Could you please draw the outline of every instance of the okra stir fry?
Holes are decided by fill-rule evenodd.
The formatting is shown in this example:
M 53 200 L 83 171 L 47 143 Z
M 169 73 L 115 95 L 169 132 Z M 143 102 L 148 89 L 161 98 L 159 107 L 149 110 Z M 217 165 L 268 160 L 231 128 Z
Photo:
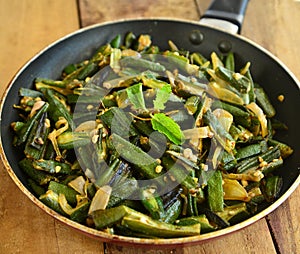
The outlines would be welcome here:
M 148 34 L 136 35 L 130 32 L 123 37 L 119 35 L 105 45 L 101 45 L 91 58 L 62 68 L 62 76 L 56 80 L 37 77 L 34 81 L 34 89 L 20 88 L 20 103 L 14 106 L 22 119 L 11 124 L 14 134 L 14 145 L 24 153 L 24 157 L 18 164 L 28 177 L 28 184 L 34 194 L 45 204 L 58 213 L 81 224 L 112 234 L 146 238 L 170 238 L 197 235 L 221 229 L 240 222 L 252 216 L 259 211 L 259 207 L 275 201 L 281 191 L 282 179 L 277 173 L 286 158 L 293 153 L 292 148 L 274 137 L 276 131 L 286 131 L 287 126 L 276 119 L 275 110 L 263 88 L 252 80 L 249 62 L 240 70 L 236 70 L 234 53 L 219 55 L 214 52 L 206 58 L 198 52 L 191 52 L 180 49 L 170 40 L 168 49 L 163 50 L 154 44 Z

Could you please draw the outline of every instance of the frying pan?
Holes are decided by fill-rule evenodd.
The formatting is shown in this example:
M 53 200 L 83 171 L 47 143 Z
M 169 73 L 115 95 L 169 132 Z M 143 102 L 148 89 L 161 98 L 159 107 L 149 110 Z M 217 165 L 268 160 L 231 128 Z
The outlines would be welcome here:
M 151 245 L 155 244 L 160 246 L 189 244 L 193 244 L 227 234 L 247 226 L 267 215 L 284 202 L 300 183 L 299 147 L 300 133 L 298 129 L 300 122 L 297 110 L 300 106 L 299 82 L 286 66 L 270 53 L 258 45 L 243 37 L 233 33 L 240 31 L 244 13 L 248 1 L 242 0 L 231 1 L 221 0 L 213 3 L 204 16 L 202 23 L 213 23 L 222 25 L 222 29 L 215 28 L 195 22 L 185 20 L 155 19 L 137 19 L 125 20 L 94 25 L 77 31 L 57 41 L 40 52 L 21 68 L 9 84 L 1 100 L 1 144 L 0 148 L 2 160 L 9 174 L 21 191 L 40 208 L 61 222 L 81 232 L 104 241 L 110 241 L 127 244 Z M 18 113 L 11 108 L 19 102 L 18 92 L 21 87 L 32 87 L 33 81 L 36 77 L 55 79 L 59 78 L 63 68 L 71 63 L 79 62 L 90 57 L 99 45 L 109 42 L 118 34 L 124 35 L 130 31 L 136 34 L 150 34 L 154 43 L 162 49 L 168 49 L 168 40 L 172 40 L 178 47 L 192 51 L 198 51 L 207 57 L 214 51 L 218 53 L 234 52 L 236 59 L 236 67 L 240 68 L 248 61 L 252 62 L 251 69 L 254 80 L 262 86 L 268 94 L 277 111 L 277 118 L 288 125 L 289 130 L 277 138 L 293 147 L 294 153 L 285 163 L 279 173 L 283 178 L 283 186 L 279 199 L 269 206 L 263 207 L 258 214 L 236 225 L 218 231 L 197 236 L 175 239 L 143 239 L 111 235 L 76 223 L 58 214 L 43 204 L 31 193 L 26 180 L 27 178 L 18 166 L 18 162 L 23 154 L 12 146 L 13 133 L 10 128 L 10 123 L 18 119 Z M 281 103 L 277 99 L 278 95 L 284 95 L 285 100 Z M 234 29 L 229 31 L 222 30 L 229 27 Z

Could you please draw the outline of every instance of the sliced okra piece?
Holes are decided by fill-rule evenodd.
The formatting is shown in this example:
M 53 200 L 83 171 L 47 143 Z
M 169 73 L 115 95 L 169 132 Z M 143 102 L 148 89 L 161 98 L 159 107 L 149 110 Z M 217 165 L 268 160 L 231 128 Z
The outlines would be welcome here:
M 55 192 L 51 190 L 49 190 L 44 194 L 39 197 L 39 198 L 43 203 L 55 211 L 62 215 L 67 216 L 69 215 L 65 213 L 61 207 L 58 200 L 58 194 Z
M 284 158 L 284 159 L 291 155 L 293 153 L 293 149 L 288 145 L 284 143 L 277 140 L 272 139 L 268 139 L 268 144 L 272 146 L 277 146 L 279 147 L 282 158 Z
M 128 32 L 125 36 L 124 41 L 124 45 L 127 49 L 132 48 L 133 45 L 136 39 L 136 37 L 134 33 L 130 32 Z
M 126 182 L 134 184 L 135 180 L 135 178 L 132 178 L 132 168 L 129 163 L 126 162 L 121 160 L 121 162 L 116 169 L 113 175 L 110 179 L 108 183 L 109 185 L 114 187 L 124 183 L 124 181 Z M 119 189 L 119 187 L 116 188 Z M 116 159 L 118 159 L 117 157 Z M 129 193 L 128 195 L 130 195 Z
M 125 215 L 127 215 L 132 212 L 135 211 L 127 206 L 123 205 L 119 206 L 103 210 L 96 210 L 92 212 L 89 216 L 88 220 L 88 224 L 92 224 L 94 225 L 96 229 L 100 229 L 100 230 L 104 228 L 113 226 L 115 223 L 119 223 Z
M 49 104 L 47 103 L 45 103 L 31 118 L 24 123 L 20 129 L 16 132 L 17 138 L 15 144 L 17 147 L 26 141 L 31 130 L 35 124 L 40 118 L 43 114 L 45 112 L 48 110 Z
M 44 159 L 49 160 L 55 160 L 56 156 L 56 153 L 53 146 L 51 141 L 49 140 L 47 140 L 46 145 L 43 156 Z
M 66 76 L 77 70 L 80 66 L 80 64 L 73 64 L 73 63 L 68 65 L 63 69 L 63 73 L 62 76 Z
M 179 187 L 173 189 L 161 196 L 164 205 L 164 209 L 167 210 L 178 198 L 179 200 L 181 193 L 182 195 L 183 189 L 184 188 Z
M 54 192 L 58 194 L 64 194 L 69 204 L 70 203 L 72 205 L 76 205 L 77 203 L 77 201 L 76 196 L 80 194 L 72 188 L 68 186 L 61 183 L 55 182 L 56 181 L 52 181 L 49 183 L 48 190 L 52 190 Z
M 35 169 L 50 173 L 51 174 L 67 174 L 65 175 L 72 174 L 71 164 L 60 162 L 52 160 L 38 159 L 40 160 L 34 160 L 32 165 Z
M 99 176 L 97 180 L 96 178 L 96 182 L 95 184 L 100 187 L 105 185 L 108 184 L 108 183 L 114 175 L 118 168 L 121 162 L 117 157 L 108 167 L 99 168 Z
M 198 109 L 200 101 L 201 100 L 199 96 L 192 96 L 190 97 L 186 100 L 185 105 L 184 105 L 186 109 L 187 109 L 190 114 L 195 114 Z
M 133 231 L 129 229 L 125 226 L 119 225 L 121 224 L 115 224 L 113 228 L 109 228 L 106 230 L 112 230 L 113 232 L 113 234 L 117 234 L 131 237 L 148 238 L 152 239 L 156 239 L 159 237 L 151 236 L 147 235 L 143 233 Z
M 233 52 L 229 52 L 225 58 L 225 68 L 229 70 L 234 72 L 235 70 L 235 61 Z
M 43 155 L 44 151 L 46 148 L 47 140 L 50 129 L 50 125 L 46 122 L 48 121 L 47 116 L 47 112 L 46 112 L 42 114 L 41 118 L 37 121 L 35 123 L 31 130 L 25 145 L 24 154 L 25 152 L 26 157 L 36 159 L 40 159 Z
M 98 169 L 101 168 L 102 164 L 97 161 L 97 159 L 94 159 L 95 154 L 95 150 L 93 146 L 89 145 L 85 145 L 87 146 L 81 146 L 76 148 L 76 152 L 78 163 L 79 161 L 80 166 L 87 174 L 88 170 L 92 172 L 92 176 L 89 177 L 94 178 L 94 180 L 98 179 L 99 175 Z
M 35 79 L 35 88 L 39 91 L 41 91 L 43 89 L 50 89 L 54 90 L 59 93 L 63 95 L 67 95 L 72 93 L 71 86 L 68 86 L 67 82 L 59 80 L 55 80 L 42 78 L 39 78 Z M 42 93 L 43 95 L 43 92 Z
M 167 156 L 163 156 L 161 160 L 162 160 L 162 164 L 166 169 L 168 172 L 169 177 L 170 175 L 171 181 L 176 181 L 189 190 L 192 190 L 196 188 L 197 186 L 197 184 L 195 180 L 190 174 L 183 166 L 178 163 L 175 162 L 171 157 Z
M 90 143 L 91 143 L 91 139 L 87 132 L 75 132 L 67 131 L 65 132 L 64 132 L 57 137 L 57 143 L 60 149 L 67 149 L 67 150 L 76 148 L 82 146 L 84 146 Z
M 278 159 L 280 156 L 280 151 L 278 147 L 276 146 L 272 148 L 271 148 L 264 152 L 258 155 L 253 157 L 247 158 L 241 161 L 236 165 L 236 169 L 237 173 L 244 173 L 249 169 L 258 168 L 263 161 L 267 163 L 268 163 L 274 160 L 274 159 Z
M 248 157 L 250 157 L 257 154 L 261 153 L 262 149 L 261 144 L 259 143 L 255 144 L 251 144 L 247 146 L 237 149 L 237 151 L 235 155 L 235 158 L 239 161 Z
M 227 82 L 239 91 L 239 92 L 244 93 L 249 91 L 250 87 L 250 83 L 249 79 L 245 77 L 245 76 L 230 70 L 224 67 L 220 66 L 218 66 L 215 70 L 216 75 L 220 78 Z
M 48 184 L 51 180 L 56 180 L 56 178 L 50 174 L 37 170 L 33 167 L 33 161 L 27 158 L 23 159 L 19 162 L 19 165 L 24 172 L 33 180 L 40 185 L 44 185 Z
M 130 229 L 137 232 L 143 233 L 147 235 L 158 237 L 167 237 L 165 238 L 180 237 L 198 235 L 200 234 L 201 227 L 200 223 L 192 225 L 186 226 L 180 226 L 167 223 L 151 219 L 151 218 L 141 213 L 140 216 L 136 216 L 133 214 L 129 214 L 124 217 L 121 222 L 121 225 L 125 226 Z
M 32 98 L 43 97 L 43 94 L 40 92 L 32 89 L 21 87 L 19 90 L 19 95 L 22 97 L 30 97 Z
M 221 162 L 222 165 L 226 165 L 226 164 L 231 162 L 234 161 L 236 162 L 236 159 L 234 155 L 225 151 L 222 153 Z
M 91 59 L 90 61 L 89 61 L 79 68 L 72 72 L 63 79 L 63 82 L 68 83 L 69 83 L 76 79 L 79 80 L 83 80 L 86 78 L 91 76 L 97 72 L 99 68 L 98 64 Z
M 132 124 L 133 120 L 131 116 L 127 113 L 121 109 L 116 107 L 111 107 L 110 109 L 106 111 L 102 114 L 99 117 L 104 124 L 106 126 L 110 129 L 115 133 L 119 135 L 123 135 L 129 133 L 130 137 L 138 134 L 133 125 Z
M 188 217 L 182 218 L 177 221 L 176 220 L 176 225 L 186 226 L 189 225 L 193 225 L 199 223 L 200 223 L 201 227 L 201 233 L 206 233 L 211 232 L 216 230 L 217 228 L 216 226 L 210 223 L 205 214 L 200 214 L 202 215 Z
M 164 218 L 165 213 L 162 200 L 160 196 L 156 195 L 155 194 L 155 188 L 147 187 L 149 188 L 142 189 L 141 192 L 141 201 L 144 206 L 149 213 L 152 218 L 158 220 Z
M 249 214 L 247 210 L 247 206 L 245 202 L 240 202 L 242 203 L 234 204 L 236 205 L 225 206 L 223 211 L 221 212 L 219 212 L 215 213 L 225 221 L 229 223 L 230 223 L 232 219 L 236 216 L 241 216 L 243 213 L 243 216 L 247 215 L 248 216 Z
M 176 199 L 174 203 L 172 204 L 166 209 L 163 217 L 162 220 L 163 221 L 167 223 L 173 224 L 177 219 L 180 216 L 182 208 L 182 201 L 180 199 Z
M 211 211 L 214 212 L 222 212 L 224 209 L 224 200 L 223 183 L 221 171 L 218 170 L 214 172 L 214 173 L 210 178 L 207 183 L 207 188 L 208 186 L 207 193 L 207 197 L 209 206 Z
M 268 163 L 268 164 L 263 166 L 261 169 L 263 174 L 266 175 L 272 172 L 276 169 L 282 166 L 283 164 L 283 162 L 282 158 L 277 158 L 279 159 L 272 159 L 274 160 Z
M 54 122 L 58 121 L 60 117 L 62 117 L 66 119 L 71 129 L 74 129 L 74 124 L 70 112 L 67 108 L 66 103 L 66 99 L 56 93 L 51 89 L 46 89 L 42 88 L 41 91 L 44 95 L 49 104 L 49 110 L 48 108 L 49 116 Z
M 278 176 L 271 176 L 263 179 L 262 182 L 261 188 L 264 196 L 267 201 L 268 202 L 272 202 L 278 197 L 280 192 L 283 185 L 283 181 L 282 177 Z
M 191 194 L 192 193 L 187 193 L 187 215 L 190 216 L 197 216 L 198 214 L 197 204 L 197 200 L 196 196 Z
M 270 118 L 274 116 L 276 113 L 275 109 L 272 104 L 268 96 L 262 87 L 260 87 L 256 86 L 254 89 L 257 104 L 263 109 L 263 111 L 266 115 L 266 116 Z
M 111 47 L 114 48 L 120 48 L 121 44 L 121 35 L 119 34 L 115 36 L 110 42 Z
M 164 64 L 168 70 L 172 70 L 177 69 L 179 70 L 179 73 L 190 74 L 188 75 L 193 75 L 197 74 L 199 70 L 199 66 L 190 64 L 189 61 L 189 59 L 184 56 L 179 54 L 176 52 L 169 51 L 165 51 L 163 56 L 167 56 L 167 60 Z
M 199 206 L 199 214 L 205 214 L 210 223 L 216 226 L 216 229 L 225 228 L 229 226 L 229 223 L 226 221 L 225 221 L 219 216 L 214 212 L 204 206 Z
M 88 215 L 89 208 L 90 206 L 90 202 L 86 202 L 75 209 L 70 215 L 70 219 L 79 223 L 84 224 Z
M 235 141 L 238 141 L 239 137 L 240 137 L 241 131 L 235 124 L 233 124 L 230 126 L 229 133 L 231 135 Z
M 192 64 L 196 64 L 200 66 L 204 65 L 204 64 L 209 62 L 208 59 L 206 59 L 203 55 L 198 52 L 195 52 L 190 55 L 190 59 Z M 208 67 L 210 67 L 209 65 Z
M 163 172 L 156 170 L 159 165 L 159 163 L 155 159 L 141 149 L 130 142 L 124 139 L 120 136 L 115 133 L 113 133 L 110 138 L 115 149 L 120 155 L 122 158 L 131 163 L 134 168 L 138 169 L 141 174 L 149 179 L 155 178 L 161 175 L 162 173 Z
M 107 208 L 110 208 L 115 206 L 119 204 L 127 198 L 131 196 L 133 194 L 138 190 L 138 186 L 137 181 L 133 178 L 127 178 L 116 186 L 114 186 L 108 203 Z
M 145 54 L 159 54 L 160 52 L 160 48 L 159 47 L 155 45 L 151 45 L 150 48 L 149 46 L 145 52 Z

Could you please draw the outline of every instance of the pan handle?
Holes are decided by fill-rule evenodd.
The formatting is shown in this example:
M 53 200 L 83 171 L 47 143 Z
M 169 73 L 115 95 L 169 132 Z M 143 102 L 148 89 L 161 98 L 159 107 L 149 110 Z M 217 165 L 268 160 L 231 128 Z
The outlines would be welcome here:
M 243 22 L 244 16 L 249 0 L 214 0 L 209 7 L 202 17 L 200 21 L 203 24 L 215 26 L 229 31 L 233 33 L 240 33 L 242 24 Z

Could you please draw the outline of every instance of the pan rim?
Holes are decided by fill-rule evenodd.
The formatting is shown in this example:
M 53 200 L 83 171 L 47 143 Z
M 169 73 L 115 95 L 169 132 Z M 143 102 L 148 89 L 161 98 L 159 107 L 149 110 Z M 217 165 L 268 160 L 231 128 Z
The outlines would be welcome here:
M 55 219 L 91 237 L 95 237 L 100 240 L 108 242 L 114 242 L 122 244 L 128 244 L 151 245 L 162 246 L 195 244 L 234 232 L 246 227 L 263 218 L 269 214 L 282 204 L 296 189 L 300 183 L 300 174 L 296 179 L 293 184 L 289 187 L 283 195 L 272 204 L 257 214 L 244 221 L 230 227 L 213 232 L 201 235 L 181 238 L 159 239 L 148 239 L 138 238 L 116 235 L 112 235 L 83 225 L 75 222 L 57 213 L 45 205 L 28 190 L 15 173 L 10 164 L 6 156 L 4 146 L 0 138 L 0 156 L 3 164 L 13 181 L 24 194 L 36 205 Z M 41 55 L 46 52 L 51 48 L 69 38 L 93 29 L 104 26 L 126 22 L 141 21 L 143 22 L 148 21 L 163 21 L 178 22 L 194 24 L 200 27 L 204 27 L 222 32 L 238 38 L 252 45 L 275 60 L 287 73 L 292 79 L 295 84 L 300 88 L 300 83 L 296 77 L 283 62 L 269 51 L 251 40 L 241 35 L 232 34 L 220 29 L 209 27 L 201 24 L 197 21 L 193 21 L 185 19 L 171 18 L 136 18 L 113 20 L 91 25 L 74 31 L 56 40 L 45 47 L 28 60 L 16 73 L 6 87 L 1 98 L 0 107 L 0 122 L 2 122 L 2 112 L 8 93 L 18 77 L 34 61 Z M 3 132 L 0 129 L 1 138 Z

